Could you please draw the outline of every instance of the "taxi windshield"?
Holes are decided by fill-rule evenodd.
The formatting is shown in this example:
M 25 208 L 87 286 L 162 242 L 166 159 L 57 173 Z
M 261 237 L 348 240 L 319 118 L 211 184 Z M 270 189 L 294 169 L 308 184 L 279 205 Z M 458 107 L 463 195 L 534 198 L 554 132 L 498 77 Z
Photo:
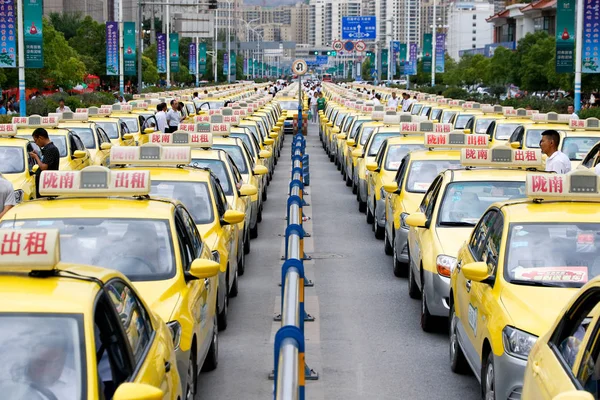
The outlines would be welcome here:
M 76 134 L 80 138 L 84 145 L 88 149 L 95 149 L 96 147 L 93 130 L 89 128 L 69 127 L 68 129 Z
M 430 120 L 439 120 L 442 112 L 443 112 L 443 109 L 433 109 L 430 116 Z
M 443 111 L 442 117 L 440 122 L 443 123 L 450 123 L 451 119 L 457 114 L 457 111 L 445 111 L 444 113 Z
M 193 159 L 191 165 L 201 168 L 209 168 L 214 175 L 219 179 L 221 186 L 225 195 L 233 195 L 232 187 L 229 178 L 224 162 L 220 160 L 204 159 Z
M 244 174 L 248 174 L 248 168 L 244 156 L 243 151 L 239 146 L 235 145 L 214 144 L 212 148 L 225 150 L 232 158 L 234 162 L 240 173 Z
M 193 104 L 189 103 L 185 103 L 185 105 L 188 111 L 188 114 L 195 114 L 196 112 L 196 110 Z
M 413 104 L 413 105 L 411 109 L 411 115 L 418 115 L 423 105 L 421 104 Z
M 514 223 L 510 225 L 504 273 L 505 279 L 512 283 L 531 285 L 569 287 L 581 287 L 588 281 L 600 274 L 600 223 Z
M 253 157 L 256 157 L 255 149 L 251 143 L 251 139 L 248 134 L 232 132 L 230 135 L 230 137 L 238 138 L 242 140 L 248 148 L 250 152 Z
M 386 132 L 384 133 L 378 133 L 374 135 L 370 143 L 370 146 L 367 155 L 370 156 L 375 156 L 381 147 L 383 143 L 387 138 L 392 137 L 400 136 L 400 133 L 392 132 Z
M 296 111 L 298 110 L 299 102 L 297 101 L 280 101 L 278 102 L 282 110 L 289 110 Z
M 4 399 L 81 399 L 85 397 L 85 343 L 83 331 L 83 317 L 71 314 L 51 315 L 40 313 L 1 313 L 0 321 L 0 390 Z
M 115 122 L 109 122 L 95 121 L 96 125 L 97 125 L 104 130 L 110 139 L 118 139 L 118 134 L 117 123 Z
M 520 182 L 492 181 L 494 182 L 478 181 L 472 182 L 456 182 L 450 183 L 447 187 L 442 201 L 438 219 L 439 226 L 475 226 L 483 214 L 490 205 L 496 202 L 503 202 L 510 199 L 516 199 L 525 197 L 525 182 Z
M 540 148 L 540 142 L 542 137 L 542 133 L 547 129 L 530 129 L 526 131 L 525 147 L 530 148 Z M 563 131 L 558 131 L 562 138 L 565 132 Z
M 393 145 L 389 147 L 385 164 L 385 170 L 392 171 L 397 171 L 400 165 L 402 160 L 410 151 L 418 149 L 423 149 L 425 146 L 418 144 L 404 144 L 400 145 Z
M 344 123 L 342 131 L 345 132 L 347 132 L 351 124 L 355 118 L 355 116 L 348 116 L 348 117 Z
M 376 127 L 364 127 L 360 136 L 360 145 L 362 145 L 364 146 L 370 137 L 375 128 Z
M 4 147 L 0 147 L 0 173 L 19 173 L 24 172 L 25 166 L 24 155 L 24 151 L 22 147 L 2 146 Z
M 486 133 L 488 128 L 494 120 L 493 118 L 480 118 L 476 120 L 475 124 L 475 128 L 473 133 L 480 134 L 484 134 Z
M 579 161 L 583 160 L 588 153 L 595 144 L 600 141 L 600 135 L 595 137 L 567 137 L 563 139 L 561 151 L 567 155 L 571 161 Z
M 497 124 L 496 129 L 495 135 L 495 139 L 500 140 L 508 140 L 514 131 L 517 127 L 521 126 L 521 124 L 517 123 L 508 123 L 504 124 Z
M 130 132 L 138 132 L 139 130 L 139 122 L 137 117 L 120 117 L 119 119 L 126 124 L 129 131 Z
M 435 178 L 439 173 L 448 169 L 454 169 L 461 168 L 460 161 L 458 160 L 428 160 L 424 161 L 414 161 L 410 164 L 410 168 L 408 172 L 406 188 L 407 191 L 413 193 L 425 193 Z
M 207 182 L 162 181 L 152 180 L 151 185 L 152 185 L 151 194 L 157 196 L 175 199 L 181 201 L 190 213 L 196 224 L 205 224 L 210 223 L 214 220 L 212 202 Z
M 367 120 L 357 120 L 352 126 L 352 128 L 348 136 L 348 139 L 355 139 L 362 126 L 366 121 Z
M 243 125 L 243 124 L 239 126 L 245 128 L 246 128 L 250 130 L 250 131 L 259 142 L 261 137 L 260 137 L 257 129 L 256 126 L 252 125 Z
M 64 249 L 77 249 L 77 251 L 62 252 L 61 257 L 63 262 L 98 266 L 117 270 L 121 272 L 133 281 L 152 281 L 168 279 L 175 275 L 175 262 L 170 228 L 168 220 L 149 219 L 91 218 L 76 218 L 21 220 L 6 222 L 2 222 L 2 227 L 13 227 L 23 229 L 58 229 L 60 233 L 60 246 Z
M 62 158 L 67 156 L 67 152 L 66 137 L 57 135 L 49 135 L 50 140 L 57 148 L 59 152 L 59 156 Z M 41 151 L 39 147 L 32 141 L 30 143 L 33 149 L 41 156 Z M 27 139 L 31 139 L 31 136 L 18 136 Z
M 419 114 L 421 116 L 427 116 L 427 115 L 431 109 L 431 106 L 423 106 L 420 111 Z
M 471 118 L 473 118 L 473 115 L 463 114 L 461 114 L 456 117 L 454 129 L 461 130 L 465 129 L 466 125 Z

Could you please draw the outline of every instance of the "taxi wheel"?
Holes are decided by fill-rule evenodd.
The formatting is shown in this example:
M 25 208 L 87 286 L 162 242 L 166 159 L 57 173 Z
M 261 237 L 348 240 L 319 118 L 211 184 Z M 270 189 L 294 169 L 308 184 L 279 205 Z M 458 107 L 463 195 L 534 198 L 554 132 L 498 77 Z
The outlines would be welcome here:
M 426 295 L 426 291 L 423 289 L 421 297 L 421 310 L 420 323 L 421 327 L 424 332 L 434 332 L 436 325 L 436 318 L 430 314 L 427 304 Z
M 359 211 L 361 212 L 365 212 L 367 209 L 367 203 L 362 201 L 361 199 L 360 190 L 357 190 L 357 199 L 359 203 Z
M 450 314 L 450 319 L 449 321 L 450 325 L 449 329 L 450 339 L 449 349 L 450 355 L 450 364 L 451 370 L 455 373 L 460 374 L 464 374 L 468 372 L 468 365 L 466 359 L 458 341 L 457 333 L 457 329 L 458 319 L 455 313 L 454 304 L 452 304 Z
M 346 174 L 345 181 L 346 181 L 346 185 L 347 187 L 351 187 L 352 185 L 352 177 L 348 174 Z
M 260 206 L 257 216 L 257 221 L 258 223 L 262 222 L 262 216 L 263 208 L 261 204 L 261 208 Z M 258 230 L 257 226 L 256 229 Z
M 245 236 L 243 249 L 243 253 L 245 254 L 249 254 L 251 250 L 250 233 L 248 232 Z
M 246 252 L 242 250 L 241 255 L 239 260 L 238 258 L 238 273 L 241 277 L 244 274 L 245 270 L 245 256 Z
M 483 373 L 481 381 L 482 391 L 482 398 L 486 400 L 495 400 L 495 371 L 493 359 L 493 352 L 489 351 L 483 370 Z
M 228 290 L 225 290 L 226 294 L 225 295 L 224 304 L 222 309 L 219 313 L 218 316 L 218 327 L 219 331 L 222 331 L 226 329 L 228 324 L 228 305 L 229 301 Z M 227 281 L 226 287 L 228 288 L 228 283 Z M 219 293 L 218 292 L 217 295 L 217 299 L 219 295 Z
M 409 296 L 413 299 L 419 299 L 421 295 L 421 293 L 416 283 L 414 276 L 413 270 L 411 265 L 409 263 L 408 268 L 408 290 Z
M 374 216 L 371 212 L 367 204 L 366 206 L 366 220 L 367 224 L 373 224 L 374 222 Z
M 266 187 L 264 191 L 263 189 L 262 196 L 262 201 L 267 201 L 267 196 L 268 198 Z
M 375 209 L 374 217 L 374 221 L 373 223 L 375 238 L 380 239 L 378 240 L 384 239 L 385 233 L 385 228 L 380 227 L 376 216 L 376 211 Z
M 234 281 L 231 288 L 229 295 L 233 298 L 233 297 L 237 297 L 239 291 L 238 284 L 238 271 L 236 270 L 234 278 Z
M 386 230 L 384 226 L 384 246 L 385 254 L 389 256 L 390 256 L 394 254 L 394 250 L 392 246 L 388 236 L 387 229 Z M 392 238 L 392 242 L 393 244 L 393 240 Z
M 196 392 L 197 384 L 197 379 L 198 375 L 197 373 L 196 352 L 193 346 L 190 351 L 190 358 L 188 362 L 187 380 L 185 398 L 187 400 L 194 400 Z
M 218 362 L 218 327 L 216 314 L 214 318 L 214 323 L 213 334 L 209 350 L 202 367 L 202 372 L 206 372 L 211 371 L 217 368 Z

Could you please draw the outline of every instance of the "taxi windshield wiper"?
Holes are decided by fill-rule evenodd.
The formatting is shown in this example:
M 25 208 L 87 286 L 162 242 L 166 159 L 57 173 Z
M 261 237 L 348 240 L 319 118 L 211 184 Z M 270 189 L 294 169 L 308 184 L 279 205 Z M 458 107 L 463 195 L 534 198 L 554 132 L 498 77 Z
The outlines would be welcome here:
M 566 287 L 561 284 L 545 281 L 539 281 L 525 280 L 513 279 L 509 282 L 513 284 L 524 285 L 542 287 Z
M 462 221 L 443 221 L 439 223 L 440 226 L 444 226 L 463 227 L 473 227 L 477 224 L 474 223 Z

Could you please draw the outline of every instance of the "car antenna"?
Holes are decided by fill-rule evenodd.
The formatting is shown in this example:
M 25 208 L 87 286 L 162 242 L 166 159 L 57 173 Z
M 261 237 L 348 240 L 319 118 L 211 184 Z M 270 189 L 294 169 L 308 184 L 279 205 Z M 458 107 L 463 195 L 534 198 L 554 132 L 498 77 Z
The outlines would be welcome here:
M 16 225 L 16 212 L 13 219 L 13 229 L 15 229 Z

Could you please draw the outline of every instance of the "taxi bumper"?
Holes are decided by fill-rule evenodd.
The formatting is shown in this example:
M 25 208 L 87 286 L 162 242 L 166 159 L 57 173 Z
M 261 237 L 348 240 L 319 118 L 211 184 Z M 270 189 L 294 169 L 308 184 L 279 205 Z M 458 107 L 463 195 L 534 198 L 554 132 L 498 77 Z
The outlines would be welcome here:
M 494 355 L 495 379 L 496 398 L 501 399 L 516 400 L 520 400 L 522 391 L 524 375 L 527 361 L 516 358 L 504 353 L 500 356 Z
M 400 263 L 408 264 L 410 260 L 408 250 L 408 238 L 409 230 L 401 227 L 400 229 L 396 230 L 394 242 L 394 245 L 396 249 L 397 258 Z
M 423 269 L 424 279 L 424 286 L 423 290 L 426 292 L 427 306 L 431 315 L 445 317 L 449 317 L 449 302 L 450 282 L 450 278 L 443 277 L 436 272 L 434 273 Z

